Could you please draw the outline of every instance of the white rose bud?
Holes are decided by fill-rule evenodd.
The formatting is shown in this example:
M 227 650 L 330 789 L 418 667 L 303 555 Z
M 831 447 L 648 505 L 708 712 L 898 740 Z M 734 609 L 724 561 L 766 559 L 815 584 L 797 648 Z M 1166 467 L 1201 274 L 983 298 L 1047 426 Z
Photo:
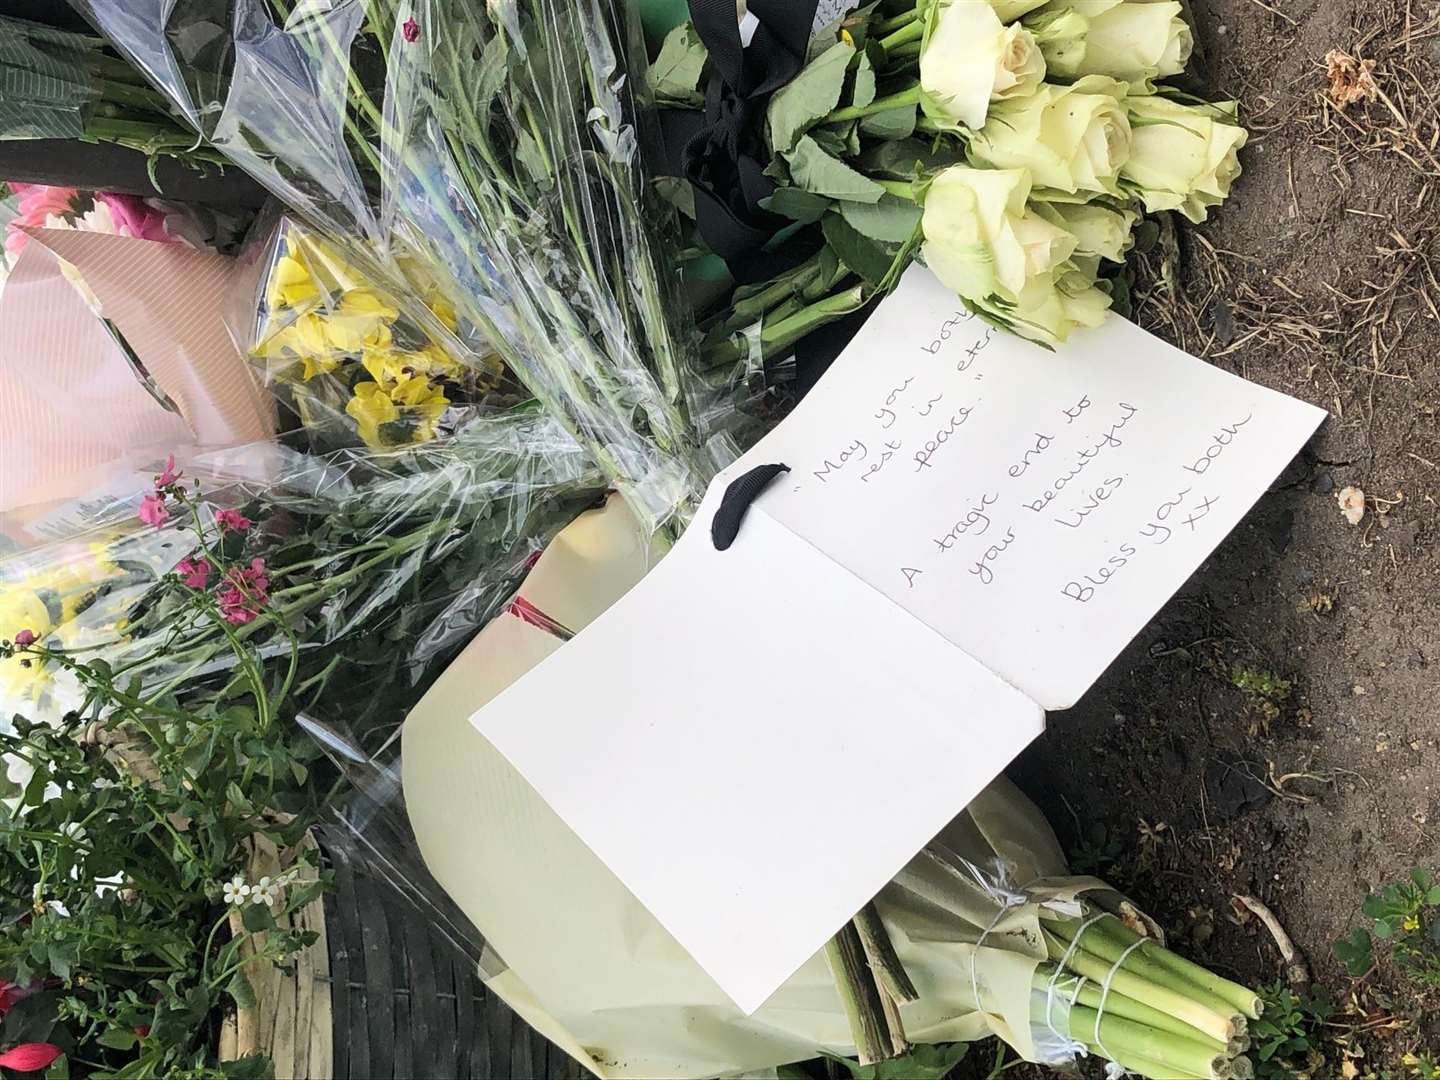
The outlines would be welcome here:
M 1148 211 L 1178 210 L 1194 223 L 1204 222 L 1210 208 L 1223 202 L 1242 170 L 1237 155 L 1248 139 L 1246 130 L 1233 122 L 1238 110 L 1235 102 L 1206 105 L 1187 105 L 1156 96 L 1130 98 L 1127 104 L 1134 128 L 1132 152 L 1121 173 L 1123 181 L 1141 197 Z
M 1154 80 L 1182 73 L 1194 48 L 1193 35 L 1178 0 L 1065 0 L 1053 3 L 1024 20 L 1042 48 L 1052 75 L 1065 78 L 1103 74 L 1142 87 Z
M 977 303 L 995 297 L 1011 303 L 1022 293 L 1029 279 L 1050 273 L 1074 252 L 1077 242 L 1071 234 L 1027 209 L 1031 180 L 1025 170 L 986 170 L 954 165 L 938 174 L 930 183 L 924 197 L 922 224 L 925 262 L 936 275 L 962 297 Z
M 1068 86 L 1044 84 L 1029 98 L 995 104 L 984 128 L 972 136 L 968 149 L 971 162 L 998 168 L 1023 168 L 1031 170 L 1035 185 L 1071 194 L 1089 192 L 1119 195 L 1118 175 L 1131 154 L 1131 129 L 1124 104 L 1127 88 L 1121 82 L 1093 75 Z
M 1133 243 L 1133 231 L 1139 216 L 1136 212 L 1126 209 L 1116 209 L 1097 203 L 1078 204 L 1055 202 L 1036 202 L 1031 207 L 1039 216 L 1072 234 L 1077 240 L 1076 255 L 1103 258 L 1113 262 L 1122 262 Z
M 989 4 L 975 0 L 949 0 L 938 12 L 936 23 L 919 61 L 924 112 L 943 126 L 977 129 L 984 125 L 991 103 L 1012 100 L 1032 95 L 1045 78 L 1045 60 L 1029 31 L 1019 25 L 1005 26 Z

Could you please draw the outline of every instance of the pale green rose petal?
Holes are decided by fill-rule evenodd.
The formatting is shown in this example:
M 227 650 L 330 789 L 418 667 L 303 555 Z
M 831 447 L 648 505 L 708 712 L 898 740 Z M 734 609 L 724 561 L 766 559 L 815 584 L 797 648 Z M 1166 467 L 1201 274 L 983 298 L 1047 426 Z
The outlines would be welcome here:
M 1133 230 L 1139 215 L 1129 210 L 1118 210 L 1099 204 L 1059 204 L 1044 202 L 1037 202 L 1032 205 L 1036 213 L 1072 234 L 1077 242 L 1076 252 L 1101 257 L 1114 262 L 1122 262 L 1133 242 Z
M 1006 100 L 1030 95 L 1042 83 L 1045 73 L 1045 59 L 1032 35 L 1021 26 L 1005 27 L 989 5 L 971 0 L 951 0 L 942 7 L 919 62 L 925 114 L 943 125 L 976 129 L 984 125 L 992 100 Z

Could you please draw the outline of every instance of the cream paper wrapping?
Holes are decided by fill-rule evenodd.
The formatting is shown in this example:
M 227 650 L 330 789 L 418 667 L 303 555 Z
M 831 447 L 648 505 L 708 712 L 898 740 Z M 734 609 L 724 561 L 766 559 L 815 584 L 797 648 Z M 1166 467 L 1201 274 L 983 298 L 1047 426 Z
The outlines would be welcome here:
M 748 1018 L 469 722 L 472 713 L 563 644 L 561 639 L 508 612 L 477 636 L 409 716 L 403 730 L 403 778 L 407 809 L 427 866 L 487 939 L 482 969 L 487 985 L 535 1027 L 601 1077 L 706 1077 L 810 1058 L 820 1050 L 853 1054 L 847 1022 L 824 955 L 816 954 Z M 1033 804 L 1003 777 L 991 784 L 926 850 L 906 867 L 875 901 L 921 1000 L 902 1009 L 907 1034 L 915 1043 L 972 1040 L 996 1033 L 1027 1058 L 1036 1059 L 1032 973 L 1045 956 L 1037 918 L 1041 899 L 1066 900 L 1104 884 L 1090 878 L 1067 878 L 1064 857 L 1050 828 Z M 618 496 L 602 510 L 585 514 L 557 537 L 527 579 L 520 595 L 551 617 L 576 632 L 632 587 L 658 557 Z M 967 865 L 990 870 L 1001 855 L 1032 900 L 1009 910 L 973 878 Z M 833 778 L 796 776 L 796 784 L 838 782 Z M 616 776 L 612 796 L 627 798 L 624 778 Z M 983 936 L 976 979 L 971 963 Z

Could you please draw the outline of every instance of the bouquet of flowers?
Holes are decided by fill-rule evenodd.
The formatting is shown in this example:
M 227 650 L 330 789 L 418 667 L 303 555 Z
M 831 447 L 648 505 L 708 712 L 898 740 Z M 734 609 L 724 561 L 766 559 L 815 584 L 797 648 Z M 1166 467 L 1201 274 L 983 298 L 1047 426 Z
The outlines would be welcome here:
M 763 347 L 781 351 L 818 326 L 887 288 L 912 258 L 919 257 L 970 309 L 1027 338 L 1050 345 L 1103 319 L 1143 212 L 1178 211 L 1197 223 L 1226 198 L 1240 170 L 1237 153 L 1247 139 L 1234 102 L 1207 104 L 1165 86 L 1164 80 L 1184 72 L 1194 43 L 1178 0 L 923 0 L 867 5 L 842 20 L 833 39 L 769 103 L 764 126 L 771 191 L 761 202 L 774 221 L 778 244 L 809 234 L 817 255 L 743 292 L 709 322 L 708 352 L 719 357 L 750 347 L 736 332 L 757 322 Z M 672 31 L 657 63 L 670 101 L 696 100 L 706 66 L 705 44 L 688 24 Z
M 141 70 L 211 145 L 266 185 L 452 356 L 483 373 L 497 352 L 510 372 L 657 526 L 697 499 L 710 473 L 686 414 L 692 365 L 665 226 L 668 210 L 653 196 L 644 164 L 644 80 L 626 76 L 629 26 L 609 0 L 527 0 L 478 8 L 455 0 L 399 0 L 376 4 L 345 0 L 324 8 L 244 0 L 220 35 L 191 8 L 83 0 L 77 6 Z M 387 395 L 392 405 L 431 410 L 440 403 L 417 383 L 415 404 Z M 199 36 L 212 43 L 198 55 L 178 56 L 174 44 Z M 478 334 L 468 342 L 443 326 L 451 313 Z M 390 411 L 369 389 L 374 413 Z
M 371 449 L 389 449 L 430 441 L 443 431 L 452 431 L 480 402 L 496 403 L 504 369 L 499 360 L 467 364 L 402 311 L 401 299 L 367 280 L 335 247 L 291 217 L 283 217 L 264 247 L 257 325 L 242 332 L 270 384 L 294 410 L 311 442 L 345 443 L 352 432 Z M 452 335 L 460 330 L 458 315 L 436 286 L 426 292 L 427 307 Z M 420 266 L 410 270 L 412 282 L 424 271 Z M 516 403 L 512 386 L 507 403 Z

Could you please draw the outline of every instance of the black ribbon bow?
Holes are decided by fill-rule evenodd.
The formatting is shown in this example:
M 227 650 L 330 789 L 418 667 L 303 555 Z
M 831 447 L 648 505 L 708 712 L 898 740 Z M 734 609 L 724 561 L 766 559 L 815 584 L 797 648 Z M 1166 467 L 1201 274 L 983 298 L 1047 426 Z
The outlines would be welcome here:
M 759 267 L 756 254 L 787 222 L 759 205 L 776 187 L 764 173 L 769 157 L 764 138 L 764 118 L 770 95 L 793 78 L 804 65 L 819 0 L 748 0 L 748 10 L 759 22 L 748 49 L 742 45 L 735 0 L 690 0 L 692 22 L 709 52 L 712 74 L 707 88 L 705 114 L 669 113 L 667 143 L 679 147 L 679 174 L 689 180 L 694 190 L 697 225 L 704 240 L 728 264 L 737 280 L 761 280 L 775 269 Z

